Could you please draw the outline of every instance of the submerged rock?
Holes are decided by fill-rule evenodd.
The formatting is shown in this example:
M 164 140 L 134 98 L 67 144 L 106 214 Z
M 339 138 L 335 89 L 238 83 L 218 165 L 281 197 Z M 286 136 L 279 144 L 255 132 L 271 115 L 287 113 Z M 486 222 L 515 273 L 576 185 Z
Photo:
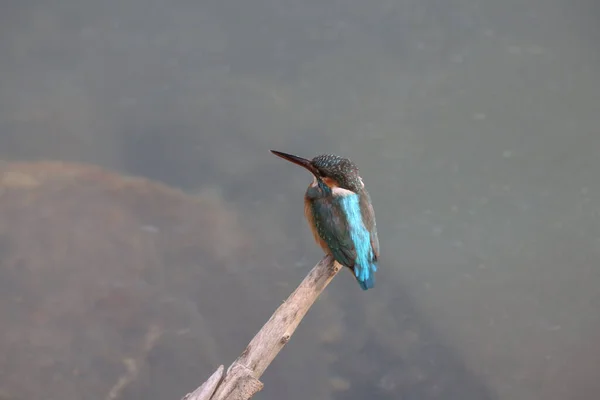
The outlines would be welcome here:
M 219 363 L 219 346 L 205 318 L 214 318 L 208 298 L 217 303 L 227 294 L 245 296 L 244 291 L 226 271 L 247 252 L 249 236 L 238 223 L 236 214 L 223 201 L 212 196 L 190 196 L 161 184 L 144 179 L 125 177 L 93 166 L 56 162 L 6 163 L 0 165 L 0 323 L 3 333 L 0 337 L 0 391 L 6 399 L 44 398 L 78 399 L 89 398 L 126 398 L 126 393 L 143 392 L 151 388 L 154 395 L 160 395 L 161 389 L 151 383 L 151 374 L 179 367 L 177 374 L 170 373 L 160 380 L 165 394 L 174 392 L 175 385 L 180 384 L 182 392 L 193 387 L 201 373 Z M 225 284 L 236 286 L 236 291 L 222 290 Z

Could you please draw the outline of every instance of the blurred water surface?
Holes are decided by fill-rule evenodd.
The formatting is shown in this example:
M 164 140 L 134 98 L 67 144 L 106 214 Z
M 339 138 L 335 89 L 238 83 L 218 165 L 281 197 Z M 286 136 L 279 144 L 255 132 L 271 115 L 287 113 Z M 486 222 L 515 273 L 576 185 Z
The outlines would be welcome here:
M 487 0 L 213 1 L 111 0 L 100 2 L 23 0 L 4 2 L 0 16 L 0 156 L 6 161 L 47 159 L 89 163 L 148 178 L 226 203 L 252 235 L 252 251 L 234 261 L 211 257 L 223 283 L 232 276 L 248 302 L 244 315 L 228 320 L 219 311 L 235 312 L 235 303 L 224 305 L 225 298 L 198 312 L 194 303 L 211 283 L 198 282 L 198 290 L 179 311 L 193 314 L 190 329 L 211 325 L 213 342 L 202 342 L 203 362 L 187 359 L 185 367 L 207 376 L 218 362 L 230 363 L 277 305 L 321 256 L 302 218 L 302 194 L 310 179 L 306 172 L 283 163 L 267 152 L 272 148 L 308 157 L 329 151 L 350 157 L 358 164 L 372 196 L 378 220 L 382 259 L 377 289 L 363 293 L 351 278 L 342 274 L 313 309 L 290 344 L 266 373 L 262 398 L 427 399 L 595 399 L 599 390 L 600 284 L 600 189 L 597 183 L 600 170 L 600 49 L 599 8 L 593 1 L 539 0 Z M 182 351 L 164 348 L 148 361 L 165 381 L 160 392 L 152 389 L 152 378 L 140 383 L 139 393 L 163 397 L 183 394 L 202 378 L 189 372 L 184 378 L 162 365 L 178 365 Z

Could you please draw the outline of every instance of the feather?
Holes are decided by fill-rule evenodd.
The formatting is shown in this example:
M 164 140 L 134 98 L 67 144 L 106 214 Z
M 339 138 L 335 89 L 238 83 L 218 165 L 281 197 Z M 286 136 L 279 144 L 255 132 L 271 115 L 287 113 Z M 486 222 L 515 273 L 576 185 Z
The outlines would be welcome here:
M 379 257 L 379 244 L 377 231 L 376 226 L 376 222 L 375 215 L 370 196 L 368 192 L 364 188 L 360 195 L 360 205 L 361 213 L 365 227 L 369 231 L 371 244 L 373 251 L 375 261 L 378 261 Z
M 364 223 L 361 210 L 361 196 L 348 190 L 337 188 L 329 189 L 329 195 L 324 194 L 328 189 L 323 190 L 319 185 L 311 185 L 306 192 L 305 203 L 305 211 L 307 219 L 312 228 L 315 239 L 325 251 L 331 253 L 339 263 L 353 270 L 356 279 L 363 290 L 371 288 L 375 285 L 374 273 L 377 269 L 377 259 L 372 243 L 378 244 L 376 234 L 373 239 L 371 233 Z
M 352 195 L 344 196 L 339 198 L 340 201 L 348 222 L 349 235 L 354 246 L 356 255 L 354 269 L 355 276 L 362 288 L 366 290 L 374 286 L 374 274 L 377 270 L 376 258 L 372 244 L 371 234 L 364 224 L 360 206 L 360 197 L 357 193 Z

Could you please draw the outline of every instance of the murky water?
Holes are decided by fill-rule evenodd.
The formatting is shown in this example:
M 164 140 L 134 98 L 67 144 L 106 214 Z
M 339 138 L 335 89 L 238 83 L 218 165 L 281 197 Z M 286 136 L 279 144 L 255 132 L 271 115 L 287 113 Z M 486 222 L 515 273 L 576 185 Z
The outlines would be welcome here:
M 91 5 L 68 0 L 46 2 L 29 0 L 4 4 L 0 19 L 0 156 L 5 159 L 56 159 L 97 164 L 127 173 L 150 177 L 193 193 L 209 189 L 228 202 L 260 236 L 253 244 L 256 255 L 237 266 L 250 292 L 256 291 L 256 315 L 248 316 L 243 335 L 230 335 L 218 355 L 225 364 L 234 358 L 273 309 L 321 256 L 302 219 L 301 196 L 311 177 L 267 153 L 272 148 L 308 156 L 328 151 L 351 157 L 358 164 L 375 203 L 382 251 L 378 288 L 364 294 L 347 275 L 338 277 L 265 376 L 264 398 L 332 398 L 547 399 L 595 399 L 598 389 L 600 302 L 600 207 L 597 177 L 600 170 L 600 68 L 598 8 L 593 2 L 452 0 L 448 1 L 234 1 L 176 2 L 107 1 Z M 233 322 L 211 321 L 217 331 L 234 330 Z M 325 320 L 339 322 L 318 336 Z M 311 362 L 301 353 L 318 352 L 321 357 Z

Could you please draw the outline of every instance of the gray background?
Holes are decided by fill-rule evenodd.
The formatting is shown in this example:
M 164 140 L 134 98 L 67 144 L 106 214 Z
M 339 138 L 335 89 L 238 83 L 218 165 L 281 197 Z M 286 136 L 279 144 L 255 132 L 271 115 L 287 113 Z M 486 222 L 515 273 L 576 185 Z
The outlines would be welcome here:
M 194 194 L 211 187 L 255 227 L 255 251 L 264 254 L 260 262 L 237 265 L 252 270 L 247 279 L 260 280 L 264 299 L 246 331 L 255 331 L 289 290 L 321 256 L 302 218 L 302 194 L 311 176 L 269 154 L 271 148 L 310 157 L 327 151 L 350 157 L 358 164 L 376 208 L 382 256 L 377 289 L 363 293 L 348 275 L 337 278 L 328 290 L 350 317 L 358 306 L 371 318 L 347 318 L 343 326 L 349 333 L 367 323 L 375 330 L 391 318 L 402 327 L 394 311 L 404 298 L 434 334 L 484 389 L 487 395 L 461 395 L 465 398 L 534 399 L 596 399 L 599 388 L 600 288 L 600 210 L 598 181 L 600 140 L 600 8 L 592 1 L 542 0 L 347 0 L 268 0 L 140 1 L 9 0 L 0 5 L 0 156 L 6 160 L 56 159 L 96 164 L 128 174 L 150 177 Z M 374 357 L 377 373 L 365 371 L 360 379 L 361 357 L 352 358 L 357 371 L 345 373 L 335 382 L 364 380 L 394 393 L 382 398 L 414 399 L 406 392 L 394 392 L 393 374 L 398 360 Z M 293 355 L 318 346 L 301 336 L 320 329 L 318 318 L 309 317 L 273 367 L 293 364 Z M 299 365 L 287 375 L 290 398 L 332 398 L 313 388 L 314 379 L 297 372 L 310 367 Z M 217 359 L 227 364 L 240 352 L 252 335 L 239 335 Z M 283 393 L 268 375 L 260 398 L 282 398 Z M 353 387 L 338 398 L 362 399 L 376 394 Z M 290 288 L 268 293 L 274 282 L 286 282 Z M 169 396 L 191 389 L 191 380 L 179 391 L 171 387 Z M 434 398 L 456 398 L 446 392 Z

